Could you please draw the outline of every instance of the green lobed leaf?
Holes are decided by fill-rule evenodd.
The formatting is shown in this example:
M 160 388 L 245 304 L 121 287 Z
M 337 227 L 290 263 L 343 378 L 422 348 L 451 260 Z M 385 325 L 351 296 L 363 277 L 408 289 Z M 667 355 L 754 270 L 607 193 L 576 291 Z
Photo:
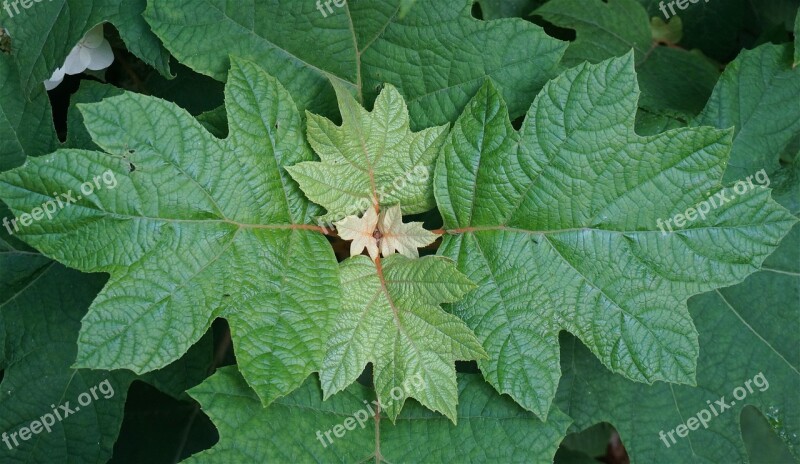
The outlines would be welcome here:
M 769 176 L 779 169 L 779 156 L 790 150 L 796 151 L 800 133 L 800 69 L 791 67 L 791 46 L 766 44 L 752 50 L 745 50 L 731 63 L 727 66 L 706 107 L 698 117 L 693 120 L 692 125 L 707 125 L 723 128 L 734 127 L 735 131 L 730 161 L 724 180 L 730 182 L 744 179 L 763 168 Z
M 452 129 L 437 165 L 434 188 L 447 233 L 439 253 L 455 260 L 460 271 L 480 286 L 452 308 L 476 333 L 490 357 L 478 363 L 486 379 L 501 392 L 509 394 L 524 407 L 542 416 L 548 412 L 560 375 L 557 333 L 564 328 L 581 339 L 609 370 L 640 382 L 664 381 L 694 384 L 698 352 L 697 333 L 684 303 L 689 296 L 739 281 L 755 271 L 797 220 L 771 199 L 769 190 L 758 186 L 743 196 L 720 185 L 730 147 L 731 132 L 707 128 L 678 129 L 642 138 L 633 131 L 638 92 L 632 54 L 595 65 L 586 64 L 573 68 L 547 84 L 532 105 L 519 133 L 512 128 L 502 97 L 489 83 L 481 89 Z M 699 204 L 720 191 L 729 200 L 701 217 L 672 232 L 658 223 Z
M 326 399 L 356 381 L 368 362 L 373 363 L 376 393 L 381 400 L 395 399 L 385 411 L 394 423 L 407 397 L 414 397 L 424 406 L 443 413 L 455 423 L 457 419 L 458 390 L 456 380 L 455 361 L 483 358 L 485 354 L 474 334 L 460 319 L 443 311 L 439 305 L 457 301 L 475 286 L 457 270 L 447 258 L 429 256 L 419 259 L 409 259 L 399 254 L 382 260 L 378 259 L 375 263 L 365 256 L 353 256 L 340 264 L 343 309 L 334 327 L 320 377 Z M 403 398 L 394 398 L 393 388 L 401 388 Z M 415 389 L 414 378 L 425 387 Z
M 341 127 L 321 116 L 308 113 L 308 141 L 322 161 L 308 161 L 286 168 L 308 198 L 327 209 L 326 220 L 330 221 L 361 213 L 371 206 L 400 205 L 406 214 L 427 212 L 435 206 L 432 188 L 432 172 L 436 157 L 444 140 L 448 126 L 433 127 L 414 133 L 410 131 L 407 109 L 403 98 L 393 86 L 387 85 L 376 101 L 372 112 L 366 112 L 340 84 L 334 82 L 343 121 Z
M 689 309 L 698 327 L 701 355 L 698 362 L 697 387 L 659 383 L 651 386 L 633 383 L 608 372 L 573 338 L 565 338 L 562 353 L 563 379 L 559 389 L 557 404 L 573 418 L 578 429 L 600 422 L 610 422 L 617 428 L 633 462 L 756 462 L 765 452 L 761 443 L 756 455 L 749 458 L 740 432 L 740 414 L 746 405 L 755 406 L 766 416 L 773 431 L 788 445 L 796 460 L 800 460 L 800 401 L 790 387 L 800 382 L 797 335 L 800 331 L 797 305 L 800 300 L 800 225 L 795 227 L 776 252 L 765 261 L 763 270 L 751 276 L 741 284 L 700 295 L 689 300 Z M 675 443 L 668 437 L 671 431 L 709 408 L 709 403 L 719 409 L 717 402 L 722 398 L 731 407 L 715 415 L 711 411 L 707 429 L 702 424 L 682 438 L 674 433 Z M 746 396 L 741 402 L 732 396 L 737 388 L 745 389 Z M 662 442 L 660 431 L 667 437 Z M 748 380 L 753 392 L 747 390 Z
M 323 360 L 329 323 L 339 301 L 337 262 L 327 241 L 317 228 L 305 225 L 317 212 L 282 168 L 313 157 L 302 136 L 301 120 L 293 100 L 278 82 L 251 62 L 234 59 L 226 89 L 226 106 L 231 135 L 223 140 L 216 139 L 185 111 L 156 98 L 127 93 L 96 104 L 79 106 L 93 141 L 105 151 L 65 150 L 30 160 L 23 167 L 0 175 L 0 194 L 18 217 L 51 199 L 52 192 L 73 192 L 77 202 L 57 211 L 51 219 L 40 220 L 21 230 L 19 236 L 49 256 L 85 272 L 107 272 L 112 276 L 83 319 L 76 366 L 149 372 L 177 359 L 202 336 L 216 317 L 225 317 L 230 324 L 240 369 L 266 404 L 296 388 Z M 91 196 L 81 197 L 81 183 L 98 176 L 104 180 Z
M 312 378 L 290 396 L 280 399 L 265 409 L 260 408 L 256 397 L 234 369 L 226 367 L 190 392 L 216 424 L 220 432 L 220 440 L 216 447 L 193 456 L 187 463 L 278 462 L 465 462 L 550 462 L 569 422 L 568 418 L 557 410 L 553 411 L 548 422 L 543 423 L 532 414 L 522 410 L 510 400 L 497 394 L 476 375 L 459 375 L 458 386 L 460 401 L 458 409 L 459 425 L 455 426 L 442 416 L 427 410 L 412 402 L 394 424 L 381 415 L 375 421 L 369 413 L 377 409 L 373 402 L 377 400 L 371 391 L 357 384 L 326 401 L 321 401 L 319 384 Z M 420 440 L 418 434 L 424 430 L 424 439 Z M 352 417 L 357 414 L 362 421 L 358 422 Z M 343 436 L 337 438 L 333 430 Z M 332 438 L 328 442 L 325 432 Z M 345 425 L 354 429 L 346 430 Z
M 150 0 L 145 17 L 166 46 L 180 61 L 201 73 L 224 81 L 229 53 L 253 60 L 271 72 L 288 89 L 301 109 L 328 116 L 336 114 L 334 94 L 328 78 L 350 89 L 362 103 L 370 102 L 385 82 L 393 84 L 408 99 L 413 128 L 440 125 L 453 120 L 487 77 L 493 78 L 512 105 L 512 113 L 521 115 L 544 83 L 554 72 L 567 44 L 549 37 L 537 26 L 522 20 L 480 21 L 470 16 L 472 0 L 460 0 L 456 3 L 433 0 L 418 0 L 404 17 L 400 14 L 405 2 L 401 0 L 363 0 L 319 11 L 314 1 L 278 0 L 260 0 L 246 6 L 221 0 Z M 215 24 L 216 34 L 208 34 L 208 24 Z

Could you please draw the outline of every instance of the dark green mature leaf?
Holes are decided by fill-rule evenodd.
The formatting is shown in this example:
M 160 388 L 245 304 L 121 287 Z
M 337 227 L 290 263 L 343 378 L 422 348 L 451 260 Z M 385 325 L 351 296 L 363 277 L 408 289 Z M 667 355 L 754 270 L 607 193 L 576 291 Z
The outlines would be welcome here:
M 457 260 L 459 269 L 480 287 L 452 308 L 476 333 L 491 359 L 478 363 L 490 383 L 542 417 L 549 409 L 560 375 L 557 333 L 563 328 L 580 337 L 609 370 L 640 382 L 666 381 L 693 384 L 698 353 L 697 334 L 684 302 L 697 293 L 738 282 L 757 269 L 796 220 L 770 198 L 769 190 L 758 187 L 742 196 L 720 186 L 730 147 L 731 133 L 710 128 L 678 129 L 642 138 L 632 130 L 638 97 L 632 54 L 595 65 L 582 64 L 547 84 L 530 109 L 519 134 L 512 128 L 501 96 L 490 84 L 483 87 L 454 125 L 437 166 L 434 188 L 447 233 L 439 253 Z M 718 193 L 728 201 L 683 227 L 667 234 L 663 222 Z
M 766 44 L 753 50 L 743 51 L 738 58 L 728 65 L 703 112 L 693 121 L 693 125 L 707 125 L 723 128 L 734 127 L 735 133 L 730 162 L 724 178 L 726 182 L 741 180 L 763 168 L 769 176 L 778 170 L 780 156 L 784 154 L 792 155 L 797 153 L 800 140 L 800 69 L 791 67 L 792 61 L 791 46 Z
M 574 0 L 550 0 L 533 13 L 558 26 L 575 29 L 577 33 L 575 41 L 571 42 L 564 56 L 564 63 L 570 66 L 587 61 L 594 63 L 611 57 L 627 54 L 632 47 L 636 53 L 637 61 L 643 58 L 650 50 L 652 40 L 650 22 L 646 12 L 635 0 L 590 0 L 586 1 Z
M 574 65 L 585 61 L 596 63 L 611 57 L 621 56 L 633 49 L 635 54 L 639 85 L 642 89 L 642 97 L 639 102 L 640 106 L 653 110 L 670 110 L 696 114 L 703 108 L 703 103 L 709 96 L 719 75 L 714 65 L 700 53 L 660 46 L 654 42 L 647 12 L 634 0 L 551 0 L 534 12 L 558 26 L 575 29 L 577 39 L 569 45 L 564 60 L 566 64 Z
M 322 362 L 329 321 L 339 302 L 338 267 L 327 240 L 313 227 L 304 225 L 318 212 L 305 198 L 282 167 L 311 159 L 311 151 L 302 137 L 301 119 L 290 96 L 276 80 L 250 62 L 234 60 L 225 93 L 231 135 L 223 141 L 210 136 L 191 116 L 174 105 L 155 98 L 128 93 L 81 108 L 89 133 L 104 152 L 64 150 L 28 161 L 23 167 L 0 175 L 0 192 L 18 217 L 49 200 L 53 192 L 73 192 L 76 201 L 47 218 L 22 228 L 19 235 L 44 253 L 86 272 L 109 272 L 112 276 L 83 321 L 76 366 L 109 369 L 127 368 L 139 373 L 155 370 L 180 357 L 205 332 L 215 317 L 225 317 L 230 322 L 240 368 L 266 404 L 296 388 Z M 81 183 L 99 176 L 103 182 L 90 196 L 81 191 Z
M 484 20 L 489 20 L 507 18 L 520 17 L 525 18 L 538 6 L 546 0 L 478 0 Z
M 169 75 L 169 55 L 141 16 L 147 0 L 57 0 L 52 1 L 29 2 L 29 8 L 24 8 L 20 2 L 10 2 L 12 15 L 4 24 L 13 39 L 12 55 L 19 68 L 22 89 L 25 95 L 37 91 L 43 81 L 50 77 L 54 70 L 62 65 L 69 52 L 90 29 L 103 22 L 111 22 L 116 26 L 130 51 L 165 75 Z
M 48 260 L 40 255 L 10 251 L 0 253 L 0 268 L 5 273 L 8 265 L 17 268 L 15 274 L 23 286 L 9 289 L 5 285 L 0 294 L 0 312 L 5 322 L 6 369 L 0 389 L 0 429 L 8 441 L 0 444 L 0 459 L 4 462 L 103 462 L 109 455 L 121 422 L 125 393 L 133 377 L 127 372 L 113 373 L 98 371 L 72 370 L 68 367 L 74 359 L 80 318 L 104 282 L 101 276 L 82 276 Z M 44 430 L 25 441 L 19 435 L 20 430 L 46 414 L 52 432 Z M 82 407 L 78 403 L 78 396 L 105 381 L 109 382 L 90 404 Z M 69 410 L 80 409 L 62 421 L 57 420 L 52 410 L 67 402 Z M 27 274 L 18 267 L 27 258 L 29 268 Z
M 317 381 L 310 379 L 290 396 L 278 400 L 266 409 L 261 409 L 257 398 L 234 369 L 225 368 L 189 393 L 201 403 L 220 431 L 220 441 L 214 448 L 194 456 L 187 463 L 271 462 L 388 462 L 550 462 L 570 420 L 554 409 L 547 423 L 543 423 L 532 414 L 522 410 L 509 399 L 497 394 L 476 375 L 459 375 L 458 387 L 460 400 L 458 410 L 459 423 L 457 427 L 444 417 L 411 402 L 394 425 L 381 414 L 373 415 L 377 409 L 373 392 L 357 384 L 325 402 L 320 401 L 321 390 Z M 424 429 L 424 440 L 419 435 Z
M 453 120 L 487 77 L 491 77 L 502 90 L 514 114 L 521 115 L 544 83 L 553 73 L 567 44 L 548 37 L 539 27 L 522 20 L 480 21 L 470 16 L 471 0 L 460 0 L 456 3 L 433 0 L 419 0 L 401 20 L 398 14 L 404 3 L 399 0 L 367 0 L 347 3 L 344 7 L 318 10 L 314 1 L 278 0 L 261 0 L 246 6 L 221 0 L 150 0 L 146 14 L 147 20 L 171 52 L 180 60 L 197 71 L 223 81 L 227 69 L 229 52 L 257 62 L 276 76 L 292 94 L 299 107 L 327 116 L 336 114 L 335 100 L 329 77 L 351 89 L 362 103 L 370 102 L 384 82 L 392 83 L 407 98 L 413 128 L 440 125 Z M 208 34 L 208 24 L 215 24 L 216 34 Z
M 696 3 L 689 2 L 685 10 L 681 10 L 674 3 L 672 9 L 668 8 L 670 0 L 637 0 L 646 7 L 650 17 L 658 17 L 665 20 L 679 16 L 683 24 L 683 32 L 682 46 L 688 49 L 700 48 L 707 55 L 717 60 L 726 61 L 732 59 L 740 48 L 753 40 L 745 26 L 753 12 L 750 6 L 753 0 L 700 1 Z M 660 8 L 663 1 L 665 14 Z
M 122 420 L 122 412 L 129 384 L 136 378 L 128 371 L 112 372 L 70 369 L 77 350 L 76 342 L 81 318 L 106 279 L 98 275 L 89 276 L 67 269 L 37 254 L 8 247 L 0 251 L 0 329 L 5 353 L 0 364 L 5 370 L 0 389 L 0 430 L 3 434 L 3 441 L 0 445 L 0 461 L 5 463 L 54 462 L 74 463 L 105 462 L 109 457 Z M 199 383 L 205 375 L 210 361 L 210 341 L 207 337 L 179 362 L 147 376 L 147 380 L 174 396 Z M 39 433 L 31 436 L 21 435 L 22 427 L 30 427 L 35 420 L 48 422 L 49 431 L 38 425 Z M 67 409 L 75 412 L 64 417 Z
M 794 45 L 794 54 L 793 67 L 796 68 L 800 63 L 800 7 L 796 14 L 795 22 L 794 27 L 794 34 L 795 38 Z
M 697 387 L 658 383 L 652 386 L 633 383 L 608 372 L 574 338 L 564 339 L 562 357 L 564 375 L 556 403 L 576 421 L 575 428 L 580 429 L 602 421 L 610 422 L 618 429 L 633 462 L 749 462 L 740 431 L 740 412 L 745 405 L 753 405 L 766 415 L 774 431 L 790 446 L 796 459 L 800 459 L 800 400 L 792 390 L 800 381 L 800 356 L 797 349 L 800 330 L 798 303 L 800 299 L 800 226 L 796 226 L 776 252 L 765 261 L 763 270 L 751 276 L 742 284 L 697 296 L 689 301 L 689 308 L 700 334 L 700 355 L 697 371 Z M 707 429 L 701 424 L 684 438 L 673 433 L 675 444 L 668 434 L 698 414 L 711 416 Z M 722 398 L 732 407 L 720 413 L 716 402 Z M 748 393 L 741 401 L 733 397 L 735 389 L 741 399 L 743 392 Z M 709 403 L 717 408 L 718 416 L 710 412 Z M 748 381 L 753 391 L 746 390 Z M 666 438 L 659 438 L 662 431 Z
M 28 96 L 24 91 L 17 66 L 9 56 L 0 53 L 0 172 L 19 166 L 24 162 L 26 155 L 35 156 L 50 152 L 55 149 L 58 143 L 51 115 L 51 106 L 43 85 Z
M 753 406 L 746 406 L 741 412 L 741 425 L 742 435 L 751 464 L 764 464 L 789 463 L 798 461 L 792 454 L 788 447 L 775 432 L 768 419 Z

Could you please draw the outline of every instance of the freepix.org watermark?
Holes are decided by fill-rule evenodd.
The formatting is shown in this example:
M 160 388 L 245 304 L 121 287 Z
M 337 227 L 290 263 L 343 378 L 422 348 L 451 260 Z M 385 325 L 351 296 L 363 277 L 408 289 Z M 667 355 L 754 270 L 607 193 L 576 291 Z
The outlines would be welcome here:
M 676 15 L 676 12 L 673 6 L 677 6 L 681 11 L 687 9 L 690 4 L 695 4 L 700 2 L 702 0 L 672 0 L 667 2 L 661 1 L 659 3 L 659 8 L 664 15 L 665 19 L 669 19 L 670 15 L 666 12 L 668 7 L 672 16 Z M 710 0 L 704 0 L 706 4 Z
M 689 223 L 695 221 L 699 217 L 704 220 L 707 214 L 728 202 L 733 200 L 737 195 L 741 196 L 757 187 L 766 188 L 770 185 L 770 180 L 765 170 L 763 168 L 754 175 L 747 176 L 745 180 L 739 180 L 733 187 L 734 194 L 725 190 L 721 190 L 712 196 L 681 213 L 677 214 L 672 217 L 665 220 L 659 217 L 656 221 L 657 226 L 661 231 L 663 235 L 667 235 L 666 227 L 670 233 L 673 232 L 673 224 L 678 229 L 685 227 Z M 758 185 L 753 183 L 754 178 Z
M 10 451 L 19 446 L 21 442 L 28 441 L 33 437 L 45 431 L 48 433 L 52 432 L 52 428 L 57 422 L 61 422 L 70 416 L 79 412 L 82 406 L 85 407 L 100 399 L 102 394 L 102 399 L 109 399 L 113 397 L 115 393 L 113 387 L 108 379 L 101 382 L 97 385 L 90 388 L 88 392 L 81 393 L 77 398 L 78 406 L 71 407 L 69 400 L 59 406 L 51 405 L 52 411 L 42 415 L 39 419 L 32 421 L 29 425 L 22 427 L 15 431 L 11 432 L 4 432 L 2 435 L 2 440 Z
M 9 14 L 9 18 L 13 18 L 17 14 L 21 13 L 20 7 L 26 10 L 30 8 L 35 4 L 40 3 L 45 0 L 4 0 L 2 5 L 4 10 Z M 53 0 L 47 0 L 48 2 Z
M 317 8 L 323 16 L 323 17 L 327 17 L 328 14 L 333 14 L 334 11 L 332 7 L 332 4 L 339 8 L 343 7 L 346 3 L 346 0 L 324 0 L 324 7 L 323 4 L 323 0 L 316 0 L 316 6 Z M 324 10 L 327 9 L 328 13 Z
M 333 439 L 331 433 L 337 438 L 343 438 L 348 431 L 356 430 L 356 424 L 363 429 L 370 418 L 374 418 L 375 412 L 372 407 L 373 405 L 382 409 L 385 409 L 392 404 L 392 401 L 398 401 L 424 389 L 427 385 L 420 374 L 416 374 L 403 382 L 403 387 L 395 387 L 391 389 L 390 394 L 391 399 L 384 402 L 379 399 L 374 400 L 371 405 L 364 399 L 365 408 L 357 411 L 351 416 L 346 418 L 343 422 L 324 432 L 318 430 L 315 435 L 325 449 L 329 444 L 333 444 Z
M 36 207 L 29 213 L 25 213 L 10 220 L 7 217 L 3 218 L 2 223 L 10 235 L 20 231 L 20 227 L 27 227 L 36 222 L 41 220 L 46 216 L 49 221 L 56 212 L 93 194 L 104 187 L 108 189 L 114 189 L 118 184 L 117 180 L 113 171 L 107 170 L 102 175 L 94 176 L 92 180 L 83 183 L 80 187 L 80 194 L 75 194 L 71 189 L 66 193 L 59 194 L 53 192 L 54 198 L 45 202 L 40 207 Z
M 679 425 L 673 429 L 666 433 L 662 429 L 659 433 L 659 437 L 667 448 L 676 443 L 675 434 L 680 438 L 688 436 L 689 432 L 696 430 L 702 425 L 704 429 L 708 429 L 708 424 L 713 418 L 718 416 L 735 405 L 737 401 L 742 401 L 751 393 L 755 391 L 753 386 L 757 387 L 760 392 L 766 391 L 769 387 L 769 383 L 761 371 L 756 376 L 744 382 L 744 386 L 737 386 L 732 393 L 734 400 L 727 402 L 724 395 L 712 403 L 711 400 L 707 400 L 708 408 L 700 411 L 694 416 L 689 418 L 685 423 Z M 667 439 L 671 439 L 671 443 Z

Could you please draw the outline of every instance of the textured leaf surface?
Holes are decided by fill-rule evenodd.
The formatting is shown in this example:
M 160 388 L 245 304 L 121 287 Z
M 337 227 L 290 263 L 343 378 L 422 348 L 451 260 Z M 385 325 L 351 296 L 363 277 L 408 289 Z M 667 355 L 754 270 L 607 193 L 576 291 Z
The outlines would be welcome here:
M 654 110 L 674 110 L 694 114 L 698 113 L 709 96 L 719 75 L 714 65 L 700 53 L 660 46 L 653 39 L 650 21 L 644 8 L 634 0 L 551 0 L 534 12 L 548 21 L 559 26 L 576 30 L 576 40 L 569 45 L 563 61 L 568 65 L 575 65 L 585 61 L 596 63 L 608 58 L 624 55 L 633 49 L 635 54 L 639 85 L 642 89 L 642 97 L 639 102 L 640 106 Z M 678 76 L 692 76 L 685 78 Z
M 549 37 L 537 26 L 522 20 L 480 21 L 470 17 L 471 0 L 448 2 L 436 0 L 418 0 L 403 18 L 399 13 L 404 1 L 365 0 L 347 3 L 344 7 L 318 10 L 313 1 L 280 0 L 259 0 L 246 6 L 221 0 L 150 0 L 146 14 L 148 21 L 170 51 L 180 60 L 197 71 L 224 80 L 229 53 L 249 58 L 269 70 L 289 89 L 300 108 L 328 116 L 335 114 L 333 91 L 328 80 L 329 75 L 352 90 L 362 102 L 370 102 L 384 81 L 395 85 L 408 100 L 414 128 L 440 125 L 453 120 L 487 77 L 492 77 L 512 106 L 512 114 L 521 115 L 544 83 L 553 73 L 567 44 Z M 218 34 L 208 34 L 207 24 L 214 24 Z
M 502 99 L 490 84 L 482 88 L 453 127 L 437 166 L 435 191 L 448 233 L 439 252 L 457 261 L 459 269 L 480 287 L 452 308 L 474 330 L 490 357 L 478 363 L 488 382 L 540 416 L 548 412 L 560 374 L 557 334 L 562 328 L 578 336 L 611 371 L 648 384 L 657 380 L 693 384 L 698 353 L 697 334 L 684 302 L 692 295 L 740 281 L 757 269 L 796 220 L 771 199 L 768 189 L 757 188 L 741 196 L 719 186 L 730 148 L 730 133 L 708 128 L 677 129 L 649 137 L 638 136 L 633 129 L 638 93 L 631 54 L 595 65 L 580 65 L 547 84 L 532 106 L 519 134 L 512 128 Z M 656 220 L 670 218 L 721 190 L 730 201 L 673 233 L 663 234 Z
M 31 3 L 29 8 L 18 7 L 19 12 L 3 22 L 13 40 L 12 55 L 19 68 L 22 88 L 25 94 L 36 91 L 55 69 L 62 66 L 69 52 L 90 29 L 103 22 L 111 22 L 119 31 L 130 51 L 165 75 L 169 74 L 169 55 L 141 15 L 145 8 L 146 0 L 57 0 Z
M 0 175 L 0 193 L 18 217 L 49 200 L 53 192 L 73 192 L 78 202 L 56 212 L 52 220 L 41 220 L 20 231 L 20 236 L 36 248 L 66 264 L 88 272 L 109 272 L 111 277 L 83 320 L 77 366 L 150 372 L 179 358 L 208 328 L 215 317 L 224 317 L 230 322 L 240 368 L 266 404 L 296 388 L 322 361 L 328 323 L 339 299 L 337 264 L 327 240 L 306 223 L 316 212 L 282 168 L 313 156 L 302 138 L 300 120 L 294 102 L 276 80 L 250 62 L 235 61 L 225 92 L 231 136 L 222 141 L 211 136 L 188 113 L 160 99 L 127 93 L 81 109 L 94 142 L 105 151 L 65 150 L 28 161 L 23 167 Z M 81 182 L 111 173 L 117 185 L 104 184 L 91 195 L 79 198 Z
M 456 302 L 475 286 L 457 271 L 450 260 L 439 257 L 408 259 L 400 254 L 374 262 L 364 256 L 353 257 L 341 263 L 342 313 L 335 325 L 320 377 L 326 398 L 355 382 L 369 361 L 374 364 L 374 379 L 377 395 L 382 400 L 392 397 L 392 388 L 401 388 L 405 396 L 385 410 L 393 422 L 402 408 L 406 396 L 415 398 L 428 408 L 441 412 L 455 422 L 458 391 L 455 372 L 455 360 L 474 360 L 486 355 L 472 331 L 459 319 L 443 311 L 439 304 Z M 409 383 L 416 377 L 421 378 L 425 388 L 413 388 Z
M 214 448 L 194 456 L 187 463 L 273 462 L 461 462 L 550 462 L 570 420 L 555 409 L 547 423 L 543 423 L 532 414 L 522 410 L 509 399 L 498 395 L 476 375 L 459 375 L 458 387 L 460 399 L 458 409 L 459 425 L 455 426 L 442 416 L 411 402 L 394 425 L 382 415 L 377 423 L 370 417 L 361 428 L 358 423 L 341 438 L 329 433 L 333 443 L 324 438 L 324 433 L 345 422 L 355 414 L 363 410 L 359 417 L 367 417 L 367 405 L 374 409 L 372 402 L 376 400 L 373 392 L 357 384 L 322 403 L 319 384 L 312 378 L 290 396 L 280 399 L 266 409 L 260 408 L 257 398 L 234 369 L 222 369 L 203 384 L 191 390 L 192 396 L 199 401 L 220 430 L 220 441 Z M 323 437 L 322 441 L 317 438 L 318 431 Z
M 361 213 L 371 206 L 401 205 L 405 213 L 412 214 L 428 211 L 434 207 L 431 175 L 436 157 L 443 142 L 448 126 L 433 127 L 415 133 L 410 131 L 407 109 L 403 97 L 389 84 L 376 100 L 373 111 L 369 112 L 359 105 L 346 89 L 334 81 L 343 122 L 340 127 L 322 116 L 308 114 L 308 139 L 321 161 L 307 161 L 287 168 L 308 198 L 328 209 L 326 218 L 339 218 Z
M 791 150 L 798 151 L 797 144 L 800 137 L 800 69 L 791 67 L 791 46 L 766 44 L 753 50 L 745 50 L 731 63 L 727 66 L 706 107 L 692 124 L 707 125 L 723 128 L 735 127 L 735 133 L 730 162 L 725 177 L 726 183 L 741 180 L 763 168 L 770 175 L 779 168 L 779 156 Z

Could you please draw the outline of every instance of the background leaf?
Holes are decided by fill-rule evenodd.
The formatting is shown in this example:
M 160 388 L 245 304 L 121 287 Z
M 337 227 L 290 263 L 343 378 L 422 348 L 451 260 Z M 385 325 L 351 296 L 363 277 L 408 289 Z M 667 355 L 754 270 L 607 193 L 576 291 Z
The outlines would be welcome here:
M 537 26 L 522 20 L 480 21 L 470 16 L 471 0 L 459 0 L 455 3 L 432 0 L 419 0 L 402 19 L 397 15 L 404 4 L 399 0 L 367 0 L 347 3 L 344 7 L 318 10 L 314 3 L 291 0 L 259 0 L 248 7 L 219 0 L 150 0 L 145 17 L 170 51 L 181 61 L 197 71 L 221 80 L 225 78 L 229 53 L 251 59 L 270 71 L 291 93 L 299 107 L 326 116 L 335 116 L 335 100 L 329 77 L 350 89 L 362 104 L 372 102 L 384 82 L 392 83 L 408 100 L 413 129 L 443 124 L 454 119 L 487 76 L 494 80 L 512 106 L 512 115 L 521 115 L 546 80 L 552 76 L 566 44 L 549 37 Z M 213 35 L 207 34 L 207 24 L 215 24 L 218 32 Z
M 370 460 L 390 462 L 485 462 L 550 461 L 569 421 L 563 414 L 555 410 L 547 423 L 542 423 L 533 415 L 522 410 L 510 400 L 497 394 L 476 375 L 459 375 L 458 387 L 460 400 L 458 409 L 459 427 L 454 426 L 447 418 L 410 403 L 394 425 L 382 415 L 377 424 L 371 419 L 365 419 L 363 428 L 353 419 L 352 430 L 341 429 L 347 434 L 338 439 L 331 431 L 338 425 L 352 425 L 347 419 L 362 410 L 359 418 L 368 414 L 367 408 L 375 398 L 371 391 L 356 384 L 327 401 L 320 402 L 320 385 L 312 378 L 290 396 L 277 401 L 267 409 L 259 408 L 257 399 L 234 369 L 224 369 L 190 392 L 198 400 L 220 430 L 220 442 L 212 449 L 195 456 L 187 462 L 213 463 L 286 461 L 299 462 L 360 462 Z M 423 427 L 425 431 L 426 440 L 417 440 L 417 433 Z M 326 439 L 325 431 L 331 438 L 332 444 Z
M 698 113 L 709 96 L 719 75 L 715 65 L 699 52 L 692 52 L 673 46 L 661 46 L 654 41 L 647 12 L 634 0 L 550 0 L 533 13 L 560 27 L 574 29 L 577 37 L 567 49 L 564 59 L 566 65 L 573 66 L 585 61 L 596 63 L 612 57 L 622 56 L 633 49 L 636 62 L 638 81 L 643 93 L 638 105 L 651 110 L 660 111 L 669 110 L 692 114 Z
M 0 430 L 7 434 L 8 442 L 0 444 L 0 459 L 4 462 L 68 462 L 73 463 L 106 462 L 119 432 L 128 386 L 136 377 L 126 371 L 112 372 L 70 368 L 77 351 L 76 343 L 81 318 L 106 279 L 101 276 L 79 274 L 34 253 L 9 248 L 0 252 L 0 315 L 4 353 L 2 360 L 4 375 L 0 384 Z M 210 338 L 206 337 L 179 362 L 147 376 L 147 381 L 175 396 L 204 379 L 210 361 Z M 18 432 L 68 401 L 75 413 L 54 424 L 50 433 L 44 430 L 24 442 Z M 107 380 L 111 390 L 105 386 L 97 392 L 98 398 L 85 406 L 79 403 L 79 395 L 87 392 Z

